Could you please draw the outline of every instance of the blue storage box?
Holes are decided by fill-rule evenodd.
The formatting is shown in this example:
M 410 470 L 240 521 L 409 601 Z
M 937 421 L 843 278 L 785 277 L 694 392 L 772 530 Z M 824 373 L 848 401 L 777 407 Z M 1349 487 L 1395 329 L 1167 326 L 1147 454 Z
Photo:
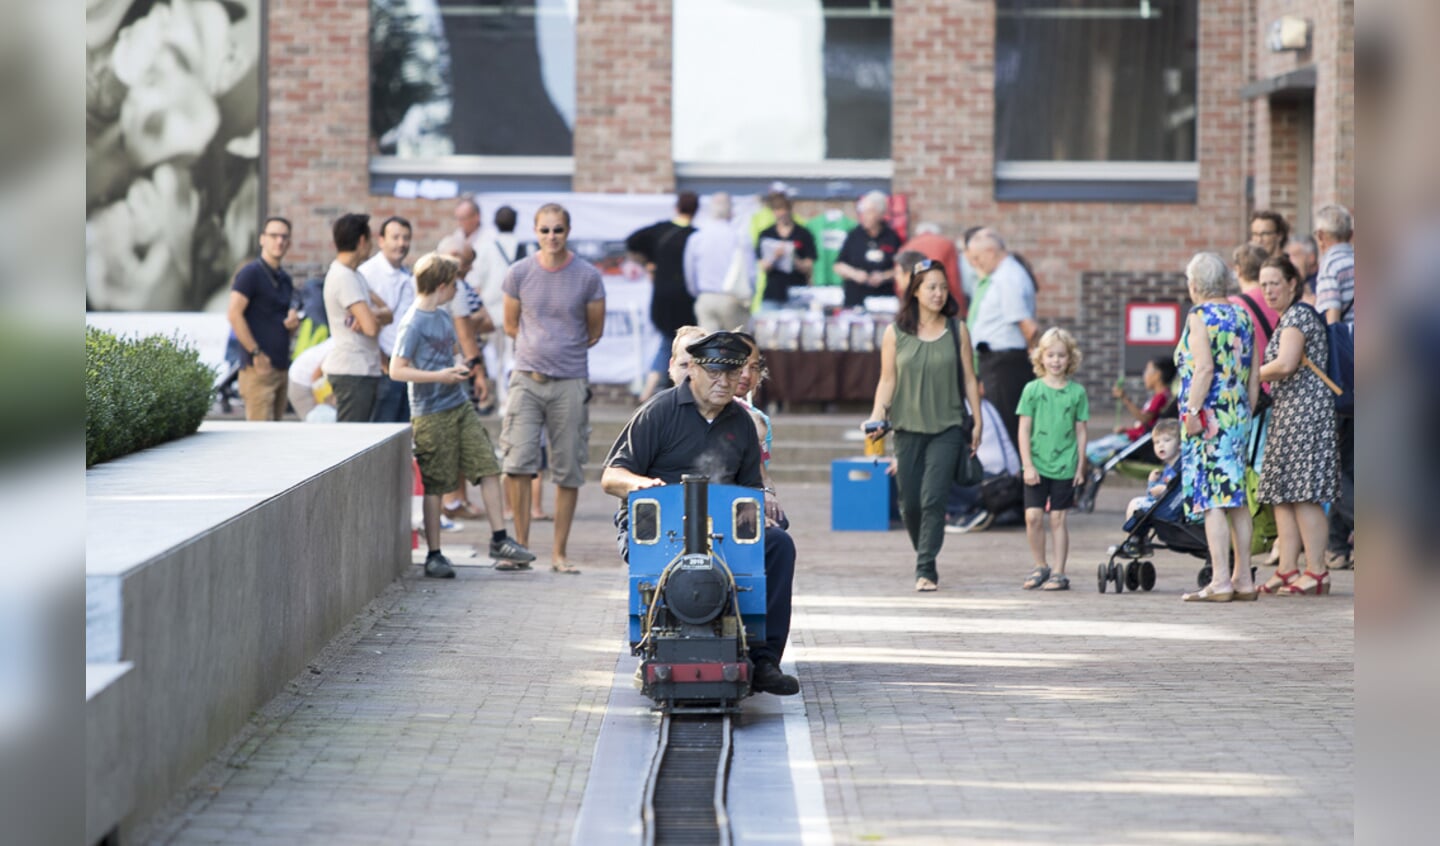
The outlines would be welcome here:
M 886 474 L 886 463 L 867 458 L 837 459 L 832 462 L 831 482 L 832 496 L 832 531 L 889 531 L 891 524 L 893 480 Z

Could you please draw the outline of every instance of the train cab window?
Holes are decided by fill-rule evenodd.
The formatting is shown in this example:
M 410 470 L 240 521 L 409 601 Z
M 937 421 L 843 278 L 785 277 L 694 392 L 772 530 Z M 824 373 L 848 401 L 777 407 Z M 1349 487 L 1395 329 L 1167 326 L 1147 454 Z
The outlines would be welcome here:
M 632 527 L 634 542 L 642 544 L 653 544 L 658 542 L 660 535 L 660 506 L 658 500 L 648 499 L 636 501 L 633 506 L 634 521 Z
M 759 539 L 759 517 L 760 511 L 759 504 L 755 499 L 744 498 L 733 501 L 733 537 L 735 542 L 743 544 L 756 543 Z

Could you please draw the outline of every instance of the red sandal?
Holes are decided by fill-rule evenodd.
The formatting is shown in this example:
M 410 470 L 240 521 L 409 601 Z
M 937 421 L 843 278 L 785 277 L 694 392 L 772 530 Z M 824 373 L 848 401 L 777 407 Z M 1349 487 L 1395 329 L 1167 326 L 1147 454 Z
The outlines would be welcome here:
M 1293 584 L 1288 584 L 1280 590 L 1282 594 L 1295 595 L 1313 595 L 1317 596 L 1329 594 L 1331 586 L 1328 580 L 1329 571 L 1317 575 L 1307 569 L 1302 574 L 1314 580 L 1314 585 L 1303 588 Z
M 1287 573 L 1282 573 L 1277 570 L 1267 582 L 1258 586 L 1258 592 L 1266 594 L 1275 594 L 1283 592 L 1288 589 L 1293 582 L 1299 578 L 1301 571 L 1297 568 Z

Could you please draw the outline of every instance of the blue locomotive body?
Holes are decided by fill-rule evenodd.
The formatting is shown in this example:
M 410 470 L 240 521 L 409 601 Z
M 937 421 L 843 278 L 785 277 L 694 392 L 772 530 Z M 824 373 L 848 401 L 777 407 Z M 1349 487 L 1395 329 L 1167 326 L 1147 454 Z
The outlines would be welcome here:
M 628 587 L 629 639 L 633 652 L 641 657 L 639 677 L 642 691 L 665 710 L 734 710 L 739 700 L 750 694 L 749 643 L 765 639 L 764 494 L 753 488 L 708 484 L 703 477 L 689 476 L 681 484 L 635 490 L 628 498 Z M 690 512 L 704 517 L 693 521 Z

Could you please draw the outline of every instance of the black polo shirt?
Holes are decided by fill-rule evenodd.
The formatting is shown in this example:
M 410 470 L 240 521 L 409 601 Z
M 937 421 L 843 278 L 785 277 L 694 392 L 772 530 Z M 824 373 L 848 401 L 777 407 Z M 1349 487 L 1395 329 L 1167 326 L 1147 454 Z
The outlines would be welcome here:
M 678 386 L 659 393 L 633 416 L 621 432 L 606 458 L 605 467 L 613 466 L 676 485 L 684 474 L 705 474 L 713 483 L 762 488 L 760 444 L 752 418 L 734 401 L 719 412 L 714 421 L 708 421 L 700 414 L 688 378 Z
M 900 236 L 887 224 L 882 221 L 880 231 L 873 237 L 860 225 L 848 233 L 836 260 L 864 272 L 884 272 L 894 267 L 895 257 L 901 245 Z M 871 287 L 845 279 L 844 284 L 844 306 L 848 308 L 862 305 L 865 298 L 871 296 L 885 296 L 893 293 L 893 284 Z
M 283 324 L 289 310 L 293 307 L 294 290 L 291 276 L 284 269 L 272 268 L 261 259 L 257 259 L 243 266 L 233 280 L 231 289 L 244 295 L 248 301 L 243 316 L 258 346 L 269 358 L 276 369 L 283 370 L 290 366 L 290 334 Z M 242 354 L 243 367 L 251 364 L 250 351 L 244 350 Z

